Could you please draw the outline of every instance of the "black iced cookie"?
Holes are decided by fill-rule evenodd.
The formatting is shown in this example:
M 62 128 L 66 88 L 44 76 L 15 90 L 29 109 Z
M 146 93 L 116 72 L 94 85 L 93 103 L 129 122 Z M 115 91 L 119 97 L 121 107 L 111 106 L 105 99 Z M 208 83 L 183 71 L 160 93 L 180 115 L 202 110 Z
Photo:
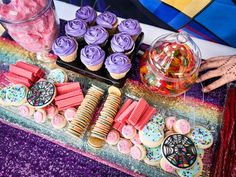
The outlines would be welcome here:
M 55 86 L 51 83 L 47 81 L 40 81 L 31 87 L 27 94 L 27 100 L 30 105 L 34 107 L 39 107 L 41 108 L 46 106 L 52 102 L 55 96 L 56 91 Z
M 177 168 L 185 169 L 191 167 L 195 162 L 197 158 L 197 151 L 195 146 L 192 140 L 186 136 L 181 134 L 172 134 L 165 138 L 165 139 L 162 144 L 162 151 L 163 155 L 169 163 L 173 166 Z

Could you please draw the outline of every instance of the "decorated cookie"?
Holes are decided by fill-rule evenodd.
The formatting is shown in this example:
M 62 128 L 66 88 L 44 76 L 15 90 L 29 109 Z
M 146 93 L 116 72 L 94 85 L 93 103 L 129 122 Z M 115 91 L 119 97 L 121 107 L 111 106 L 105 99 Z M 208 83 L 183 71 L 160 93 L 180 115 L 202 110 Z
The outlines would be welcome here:
M 136 128 L 131 125 L 124 125 L 122 129 L 122 133 L 123 137 L 127 139 L 131 139 L 135 137 L 137 133 Z
M 162 142 L 164 138 L 164 132 L 162 127 L 158 126 L 158 125 L 155 118 L 149 121 L 141 131 L 139 131 L 139 136 L 141 141 L 145 146 L 150 147 L 155 147 L 159 146 Z
M 187 134 L 189 133 L 191 128 L 189 122 L 187 120 L 183 119 L 180 119 L 176 121 L 173 127 L 174 131 L 177 133 L 183 134 Z
M 163 157 L 174 167 L 177 168 L 185 169 L 191 167 L 195 162 L 197 158 L 197 151 L 195 146 L 192 140 L 186 136 L 181 134 L 172 134 L 165 138 L 165 139 L 162 144 L 161 150 L 162 150 Z
M 177 170 L 177 174 L 182 177 L 197 177 L 201 175 L 203 168 L 202 160 L 199 158 L 197 158 L 196 162 L 191 168 L 187 169 L 179 169 Z
M 209 148 L 213 143 L 213 137 L 210 131 L 205 128 L 201 126 L 196 126 L 191 132 L 189 136 L 193 141 L 197 147 L 204 149 Z
M 30 105 L 37 108 L 41 108 L 45 107 L 50 104 L 53 100 L 56 94 L 56 90 L 54 85 L 51 83 L 47 81 L 40 81 L 33 85 L 28 92 L 27 96 L 27 100 Z
M 197 153 L 200 158 L 203 159 L 204 155 L 204 149 L 198 148 L 197 149 Z
M 42 109 L 38 109 L 34 114 L 34 118 L 35 122 L 40 123 L 40 124 L 46 122 L 47 118 L 46 117 L 46 112 Z
M 165 118 L 165 126 L 167 130 L 172 130 L 173 127 L 176 121 L 176 118 L 172 116 Z
M 175 169 L 175 168 L 172 167 L 165 158 L 162 158 L 160 161 L 160 165 L 161 169 L 162 169 L 167 172 L 170 173 L 174 173 Z
M 141 144 L 142 144 L 139 137 L 139 134 L 136 134 L 134 138 L 131 139 L 131 141 L 134 145 Z
M 35 111 L 34 108 L 31 107 L 27 105 L 22 105 L 18 107 L 18 111 L 21 116 L 25 117 L 29 117 L 33 115 Z
M 0 90 L 0 104 L 7 106 L 8 106 L 8 104 L 6 100 L 6 95 L 8 88 L 9 87 L 4 87 L 4 88 Z
M 67 121 L 71 122 L 74 118 L 76 114 L 76 111 L 78 111 L 74 108 L 69 108 L 65 110 L 64 113 L 64 117 L 65 117 Z
M 66 72 L 64 70 L 60 69 L 55 69 L 51 71 L 50 72 L 47 77 L 47 80 L 53 83 L 62 83 L 67 82 L 68 78 Z
M 118 142 L 120 138 L 120 136 L 119 132 L 115 130 L 111 130 L 108 134 L 107 137 L 106 142 L 111 145 L 116 145 Z
M 44 108 L 44 109 L 46 112 L 47 117 L 50 119 L 51 119 L 56 115 L 58 114 L 58 108 L 56 106 L 52 105 L 49 105 Z
M 145 157 L 144 162 L 148 164 L 153 166 L 157 166 L 159 163 L 162 157 L 161 146 L 157 146 L 159 147 L 152 148 L 146 147 L 146 159 Z
M 123 139 L 119 140 L 119 141 L 117 145 L 118 151 L 125 154 L 129 154 L 132 146 L 132 144 L 129 140 Z
M 64 116 L 63 116 L 59 114 L 58 114 L 54 116 L 51 121 L 52 126 L 56 129 L 60 129 L 65 127 L 67 123 L 67 122 Z
M 162 129 L 164 129 L 165 123 L 164 117 L 160 114 L 158 113 L 156 113 L 152 118 L 151 120 L 157 125 L 155 126 L 158 126 Z
M 143 160 L 146 156 L 146 150 L 144 146 L 140 145 L 133 145 L 135 146 L 131 147 L 130 152 L 131 157 L 137 160 Z

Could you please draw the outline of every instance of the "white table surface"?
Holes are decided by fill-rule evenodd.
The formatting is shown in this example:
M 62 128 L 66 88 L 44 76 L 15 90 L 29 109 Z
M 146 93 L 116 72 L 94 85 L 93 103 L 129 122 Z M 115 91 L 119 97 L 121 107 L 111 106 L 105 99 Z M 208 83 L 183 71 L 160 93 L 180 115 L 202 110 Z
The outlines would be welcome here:
M 202 58 L 206 59 L 211 57 L 227 55 L 235 55 L 236 53 L 236 48 L 234 48 L 219 44 L 199 39 L 195 38 L 193 38 L 193 39 L 199 47 L 201 51 L 202 55 Z M 80 7 L 66 3 L 60 1 L 54 0 L 57 12 L 58 18 L 66 20 L 70 20 L 75 18 L 75 14 L 76 10 Z M 168 33 L 170 33 L 170 31 L 156 27 L 149 25 L 141 23 L 141 26 L 144 33 L 144 38 L 143 42 L 147 44 L 151 44 L 154 39 L 161 35 Z M 122 20 L 121 17 L 120 20 Z

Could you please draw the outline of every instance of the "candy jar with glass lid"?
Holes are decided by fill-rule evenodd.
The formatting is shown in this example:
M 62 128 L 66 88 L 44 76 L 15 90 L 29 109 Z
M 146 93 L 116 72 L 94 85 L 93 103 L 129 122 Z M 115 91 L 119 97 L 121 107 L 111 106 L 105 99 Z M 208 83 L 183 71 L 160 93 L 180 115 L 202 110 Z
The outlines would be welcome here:
M 6 29 L 10 36 L 20 45 L 24 48 L 32 52 L 39 54 L 47 54 L 51 49 L 53 43 L 58 34 L 59 28 L 59 22 L 57 18 L 53 2 L 53 0 L 0 0 L 0 21 Z
M 142 82 L 151 90 L 162 95 L 167 96 L 176 96 L 180 95 L 188 90 L 195 82 L 198 76 L 199 69 L 201 61 L 201 54 L 199 48 L 187 33 L 173 33 L 158 37 L 152 44 L 148 50 L 146 57 L 142 57 L 140 68 L 140 74 Z

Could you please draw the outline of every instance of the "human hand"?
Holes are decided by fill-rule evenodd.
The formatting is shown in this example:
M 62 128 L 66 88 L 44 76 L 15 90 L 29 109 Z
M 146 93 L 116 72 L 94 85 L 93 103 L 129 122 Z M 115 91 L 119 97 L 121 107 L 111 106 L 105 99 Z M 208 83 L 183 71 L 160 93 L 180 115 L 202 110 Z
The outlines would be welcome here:
M 201 71 L 208 69 L 212 69 L 199 77 L 196 82 L 198 83 L 215 77 L 220 77 L 219 79 L 203 88 L 202 91 L 204 92 L 208 92 L 213 90 L 225 84 L 233 81 L 236 80 L 236 55 L 232 55 L 234 56 L 223 56 L 211 58 L 203 62 L 200 68 L 200 72 Z

